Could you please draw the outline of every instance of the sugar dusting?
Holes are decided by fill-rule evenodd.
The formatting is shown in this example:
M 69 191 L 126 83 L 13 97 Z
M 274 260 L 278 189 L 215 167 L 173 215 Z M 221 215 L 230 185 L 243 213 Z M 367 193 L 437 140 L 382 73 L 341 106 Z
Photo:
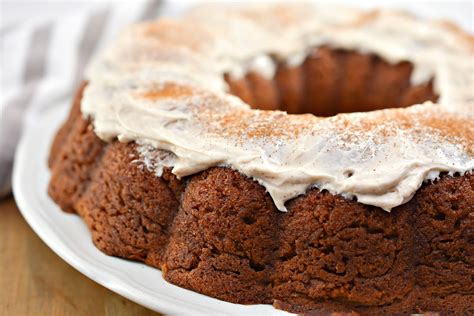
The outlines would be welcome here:
M 225 165 L 253 178 L 265 187 L 280 210 L 285 211 L 285 202 L 313 186 L 388 210 L 408 201 L 425 180 L 436 180 L 441 172 L 464 174 L 474 169 L 474 86 L 473 40 L 458 31 L 437 23 L 426 23 L 406 14 L 387 11 L 363 12 L 353 9 L 277 6 L 232 10 L 220 7 L 201 9 L 190 13 L 183 19 L 170 19 L 132 26 L 89 68 L 87 85 L 81 107 L 83 114 L 92 118 L 95 132 L 104 140 L 136 141 L 139 157 L 136 162 L 160 176 L 164 167 L 173 167 L 172 172 L 180 178 L 214 166 Z M 285 112 L 253 110 L 239 99 L 228 94 L 223 74 L 239 77 L 251 69 L 267 77 L 273 77 L 276 65 L 271 60 L 293 64 L 301 62 L 312 48 L 320 45 L 373 53 L 390 62 L 410 61 L 414 66 L 411 81 L 416 84 L 426 82 L 434 77 L 434 87 L 440 97 L 439 104 L 429 102 L 403 109 L 390 109 L 365 113 L 341 114 L 327 119 L 309 115 L 289 115 Z

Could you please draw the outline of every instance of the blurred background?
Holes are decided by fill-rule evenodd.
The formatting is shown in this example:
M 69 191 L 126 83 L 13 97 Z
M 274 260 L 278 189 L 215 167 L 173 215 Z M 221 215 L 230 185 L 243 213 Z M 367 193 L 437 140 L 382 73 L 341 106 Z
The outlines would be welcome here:
M 86 278 L 62 261 L 38 239 L 20 216 L 10 192 L 10 182 L 15 149 L 23 131 L 33 122 L 40 120 L 53 108 L 69 106 L 74 92 L 90 59 L 125 26 L 136 21 L 150 20 L 160 16 L 175 16 L 195 5 L 213 3 L 208 1 L 176 1 L 154 0 L 119 1 L 40 1 L 0 0 L 0 195 L 0 266 L 0 315 L 83 314 L 144 315 L 153 313 L 115 294 Z M 317 1 L 318 3 L 339 4 L 371 8 L 394 8 L 403 9 L 425 18 L 451 20 L 467 31 L 474 34 L 474 1 L 345 1 Z M 257 1 L 224 1 L 234 6 Z

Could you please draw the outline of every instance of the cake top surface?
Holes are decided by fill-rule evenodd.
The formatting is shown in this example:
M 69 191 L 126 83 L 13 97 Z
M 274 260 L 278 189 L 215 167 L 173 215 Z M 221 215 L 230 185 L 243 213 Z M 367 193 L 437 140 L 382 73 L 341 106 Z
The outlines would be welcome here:
M 474 170 L 474 39 L 451 25 L 441 22 L 426 22 L 402 12 L 380 10 L 367 12 L 349 8 L 302 5 L 271 5 L 246 8 L 211 6 L 195 9 L 179 19 L 166 19 L 130 26 L 89 68 L 86 76 L 88 81 L 81 107 L 83 114 L 91 118 L 96 134 L 104 140 L 134 141 L 144 146 L 140 153 L 150 160 L 150 151 L 167 151 L 161 165 L 173 166 L 172 172 L 181 178 L 214 166 L 228 166 L 256 180 L 266 188 L 278 209 L 285 210 L 285 202 L 314 186 L 349 198 L 356 197 L 359 202 L 389 210 L 408 201 L 425 180 L 435 180 L 440 172 L 463 173 Z M 229 94 L 223 74 L 240 77 L 251 67 L 268 78 L 274 75 L 273 59 L 295 65 L 302 62 L 310 50 L 321 45 L 375 54 L 392 63 L 409 60 L 413 65 L 411 83 L 420 84 L 433 79 L 435 90 L 440 97 L 437 103 L 428 102 L 401 109 L 389 109 L 370 112 L 341 114 L 333 117 L 323 118 L 308 114 L 290 115 L 284 112 L 253 110 L 241 100 Z

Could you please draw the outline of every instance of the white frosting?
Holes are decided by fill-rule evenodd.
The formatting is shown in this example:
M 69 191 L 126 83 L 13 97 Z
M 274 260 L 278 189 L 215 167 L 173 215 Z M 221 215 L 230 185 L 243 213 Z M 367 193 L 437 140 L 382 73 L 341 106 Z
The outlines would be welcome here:
M 162 166 L 173 166 L 172 172 L 181 178 L 214 166 L 228 166 L 258 181 L 271 195 L 278 209 L 285 211 L 285 201 L 300 195 L 313 186 L 350 198 L 355 196 L 359 202 L 389 210 L 408 201 L 425 180 L 436 179 L 442 171 L 464 173 L 474 169 L 474 67 L 473 40 L 441 23 L 426 23 L 406 14 L 384 11 L 364 13 L 356 9 L 282 5 L 235 10 L 218 7 L 207 7 L 195 10 L 179 20 L 164 19 L 160 21 L 130 26 L 87 71 L 88 84 L 82 102 L 82 113 L 92 119 L 95 132 L 103 140 L 135 141 L 142 144 L 141 155 L 147 166 L 161 174 Z M 289 115 L 283 112 L 253 110 L 239 99 L 228 94 L 223 74 L 228 73 L 238 78 L 251 69 L 271 78 L 275 72 L 275 65 L 268 56 L 294 64 L 302 62 L 311 49 L 323 44 L 339 48 L 375 53 L 390 62 L 410 61 L 414 66 L 411 83 L 418 84 L 434 78 L 434 88 L 440 97 L 439 104 L 429 102 L 403 109 L 392 109 L 363 113 L 342 114 L 328 118 L 319 118 L 312 115 Z M 148 146 L 159 149 L 154 155 Z M 173 153 L 162 157 L 161 150 Z
M 136 163 L 141 168 L 145 168 L 149 171 L 154 172 L 157 177 L 162 177 L 163 173 L 165 167 L 171 167 L 175 165 L 176 156 L 172 153 L 168 151 L 160 150 L 156 149 L 150 145 L 146 144 L 138 144 L 137 151 L 139 155 L 139 158 L 132 161 L 132 163 Z

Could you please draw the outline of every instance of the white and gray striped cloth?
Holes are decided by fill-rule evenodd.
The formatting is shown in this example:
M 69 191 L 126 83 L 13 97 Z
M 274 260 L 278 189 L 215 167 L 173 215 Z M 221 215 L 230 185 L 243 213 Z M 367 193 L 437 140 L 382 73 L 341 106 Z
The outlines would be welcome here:
M 41 115 L 51 107 L 68 106 L 75 90 L 82 79 L 83 71 L 90 58 L 125 26 L 135 21 L 149 20 L 163 14 L 174 15 L 185 9 L 191 2 L 174 3 L 157 0 L 143 0 L 139 1 L 99 2 L 89 1 L 83 2 L 19 1 L 1 2 L 1 19 L 0 26 L 1 60 L 0 121 L 0 198 L 9 193 L 14 152 L 23 128 L 32 120 L 41 119 Z
M 74 91 L 82 79 L 82 73 L 90 58 L 125 26 L 135 21 L 148 20 L 160 15 L 177 15 L 194 4 L 197 0 L 176 1 L 150 0 L 104 2 L 100 1 L 54 1 L 36 0 L 30 1 L 0 0 L 1 83 L 0 98 L 0 198 L 10 192 L 10 182 L 15 148 L 23 129 L 33 120 L 40 120 L 42 115 L 52 107 L 69 106 Z M 417 14 L 431 18 L 446 18 L 456 21 L 464 28 L 473 32 L 473 4 L 472 0 L 456 1 L 423 1 L 397 2 L 389 0 L 376 2 L 370 1 L 337 0 L 336 2 L 365 7 L 395 7 L 407 9 Z M 238 2 L 253 2 L 249 0 L 241 0 Z

